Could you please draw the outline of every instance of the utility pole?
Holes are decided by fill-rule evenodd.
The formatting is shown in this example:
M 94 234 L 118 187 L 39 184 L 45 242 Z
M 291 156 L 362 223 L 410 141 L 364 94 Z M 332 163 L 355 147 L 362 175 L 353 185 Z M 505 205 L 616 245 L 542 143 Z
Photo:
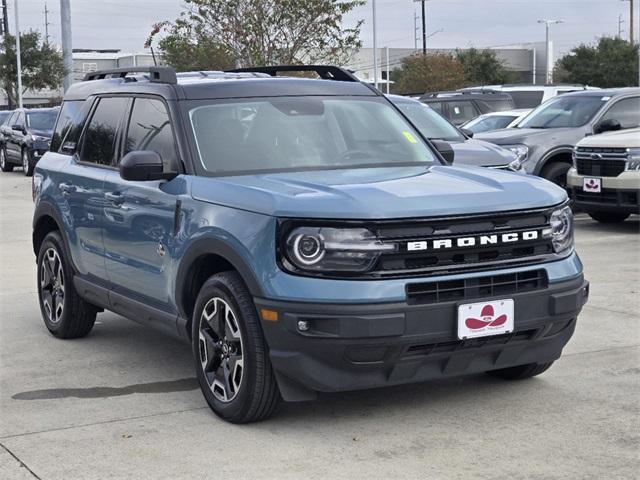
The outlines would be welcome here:
M 64 79 L 64 90 L 66 93 L 67 90 L 73 82 L 73 69 L 72 48 L 71 25 L 71 21 L 70 0 L 60 0 L 61 24 L 61 39 L 63 54 L 64 65 L 67 73 Z
M 47 7 L 47 3 L 45 1 L 44 10 L 45 24 L 44 22 L 45 30 L 45 43 L 49 44 L 49 27 L 50 23 L 48 21 L 48 15 L 49 11 Z
M 422 36 L 423 40 L 422 45 L 423 55 L 426 55 L 426 41 L 427 37 L 426 28 L 426 8 L 425 6 L 426 0 L 422 0 L 421 2 L 422 24 Z
M 418 47 L 419 31 L 418 22 L 418 18 L 419 18 L 416 11 L 414 9 L 414 49 L 417 53 Z
M 622 31 L 623 33 L 622 25 L 624 22 L 624 20 L 622 18 L 622 14 L 619 14 L 618 23 L 618 38 L 622 38 Z
M 373 44 L 374 66 L 374 86 L 378 89 L 378 61 L 377 38 L 376 12 L 376 0 L 372 0 L 372 11 L 373 17 L 372 21 L 373 31 Z
M 14 0 L 15 19 L 16 41 L 16 50 L 17 72 L 17 90 L 18 108 L 23 108 L 22 95 L 22 82 L 21 61 L 20 38 L 19 19 L 18 4 L 18 0 Z
M 546 83 L 548 84 L 552 83 L 553 59 L 552 47 L 550 39 L 550 25 L 564 23 L 564 20 L 553 20 L 543 19 L 538 21 L 538 23 L 545 23 L 546 41 Z
M 628 1 L 629 3 L 630 8 L 629 19 L 629 42 L 633 45 L 635 42 L 634 28 L 635 24 L 634 15 L 635 11 L 634 0 L 620 0 L 623 1 Z
M 2 0 L 2 7 L 3 21 L 1 26 L 2 30 L 2 35 L 9 35 L 8 11 L 7 6 L 7 0 Z

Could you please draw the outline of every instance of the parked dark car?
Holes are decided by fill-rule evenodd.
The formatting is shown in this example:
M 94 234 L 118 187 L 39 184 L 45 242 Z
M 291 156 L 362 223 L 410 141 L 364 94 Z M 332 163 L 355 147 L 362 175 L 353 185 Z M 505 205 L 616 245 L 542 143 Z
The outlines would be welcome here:
M 517 155 L 510 151 L 489 142 L 474 139 L 456 127 L 440 114 L 429 106 L 411 98 L 395 95 L 388 95 L 389 99 L 402 111 L 423 135 L 432 141 L 447 141 L 451 146 L 454 153 L 455 164 L 464 164 L 517 171 L 521 171 L 520 164 L 516 165 Z
M 470 91 L 454 91 L 452 92 L 433 92 L 424 94 L 419 100 L 424 103 L 430 106 L 452 122 L 454 125 L 458 126 L 482 114 L 497 111 L 512 110 L 516 108 L 512 98 L 509 94 L 505 93 L 489 91 L 482 92 Z
M 15 166 L 22 166 L 26 176 L 31 176 L 35 165 L 49 148 L 52 135 L 59 108 L 22 109 L 16 109 L 0 128 L 2 139 L 0 147 L 0 169 L 4 172 L 11 172 Z

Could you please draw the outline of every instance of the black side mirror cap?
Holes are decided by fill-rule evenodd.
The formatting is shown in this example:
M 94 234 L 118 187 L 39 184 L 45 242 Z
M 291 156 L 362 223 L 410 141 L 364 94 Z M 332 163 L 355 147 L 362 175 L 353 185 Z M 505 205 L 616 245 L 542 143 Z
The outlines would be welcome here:
M 177 176 L 177 172 L 163 172 L 163 162 L 161 157 L 157 152 L 151 151 L 133 151 L 128 153 L 120 160 L 119 167 L 120 176 L 125 180 L 130 181 L 142 181 L 169 180 Z
M 622 127 L 618 120 L 612 119 L 607 119 L 601 121 L 594 126 L 594 134 L 598 134 L 610 131 L 614 131 L 621 130 Z
M 454 160 L 455 153 L 450 143 L 442 140 L 432 140 L 431 142 L 435 148 L 440 154 L 447 162 L 449 164 L 453 164 Z
M 461 132 L 466 136 L 469 138 L 473 138 L 474 134 L 474 132 L 466 128 L 460 128 Z
M 26 129 L 21 125 L 15 124 L 11 126 L 11 129 L 15 131 L 23 132 L 24 133 Z

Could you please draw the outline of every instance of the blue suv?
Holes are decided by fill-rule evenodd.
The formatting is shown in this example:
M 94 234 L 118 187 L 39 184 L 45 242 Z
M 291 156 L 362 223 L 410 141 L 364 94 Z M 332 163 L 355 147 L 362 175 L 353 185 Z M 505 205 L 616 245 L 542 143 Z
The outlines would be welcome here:
M 76 338 L 89 334 L 98 313 L 106 309 L 191 342 L 196 372 L 205 399 L 217 416 L 236 423 L 260 420 L 271 415 L 280 401 L 313 400 L 319 393 L 387 386 L 480 372 L 512 380 L 543 373 L 557 358 L 572 335 L 589 290 L 574 246 L 572 218 L 565 191 L 543 179 L 476 167 L 451 165 L 387 98 L 342 69 L 326 66 L 284 66 L 220 72 L 176 73 L 165 66 L 92 72 L 67 91 L 55 128 L 50 151 L 37 163 L 33 180 L 34 201 L 33 245 L 37 260 L 39 303 L 46 327 L 57 338 Z M 316 73 L 317 79 L 278 75 L 303 70 Z

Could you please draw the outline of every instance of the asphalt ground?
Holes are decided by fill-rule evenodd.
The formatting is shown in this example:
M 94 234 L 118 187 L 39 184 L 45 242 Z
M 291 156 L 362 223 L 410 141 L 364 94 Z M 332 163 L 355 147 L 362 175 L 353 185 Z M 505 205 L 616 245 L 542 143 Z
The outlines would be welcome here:
M 206 405 L 195 381 L 189 346 L 111 313 L 101 313 L 92 334 L 82 340 L 60 341 L 49 335 L 41 319 L 36 296 L 35 267 L 30 237 L 32 208 L 29 180 L 18 170 L 0 176 L 0 479 L 213 478 L 253 479 L 430 478 L 546 479 L 561 478 L 626 479 L 639 478 L 640 466 L 640 224 L 638 216 L 620 225 L 601 225 L 582 214 L 576 218 L 577 247 L 591 285 L 591 297 L 580 318 L 576 333 L 555 365 L 539 378 L 518 382 L 506 382 L 482 375 L 370 391 L 324 395 L 314 403 L 284 404 L 271 420 L 239 427 L 219 420 Z

